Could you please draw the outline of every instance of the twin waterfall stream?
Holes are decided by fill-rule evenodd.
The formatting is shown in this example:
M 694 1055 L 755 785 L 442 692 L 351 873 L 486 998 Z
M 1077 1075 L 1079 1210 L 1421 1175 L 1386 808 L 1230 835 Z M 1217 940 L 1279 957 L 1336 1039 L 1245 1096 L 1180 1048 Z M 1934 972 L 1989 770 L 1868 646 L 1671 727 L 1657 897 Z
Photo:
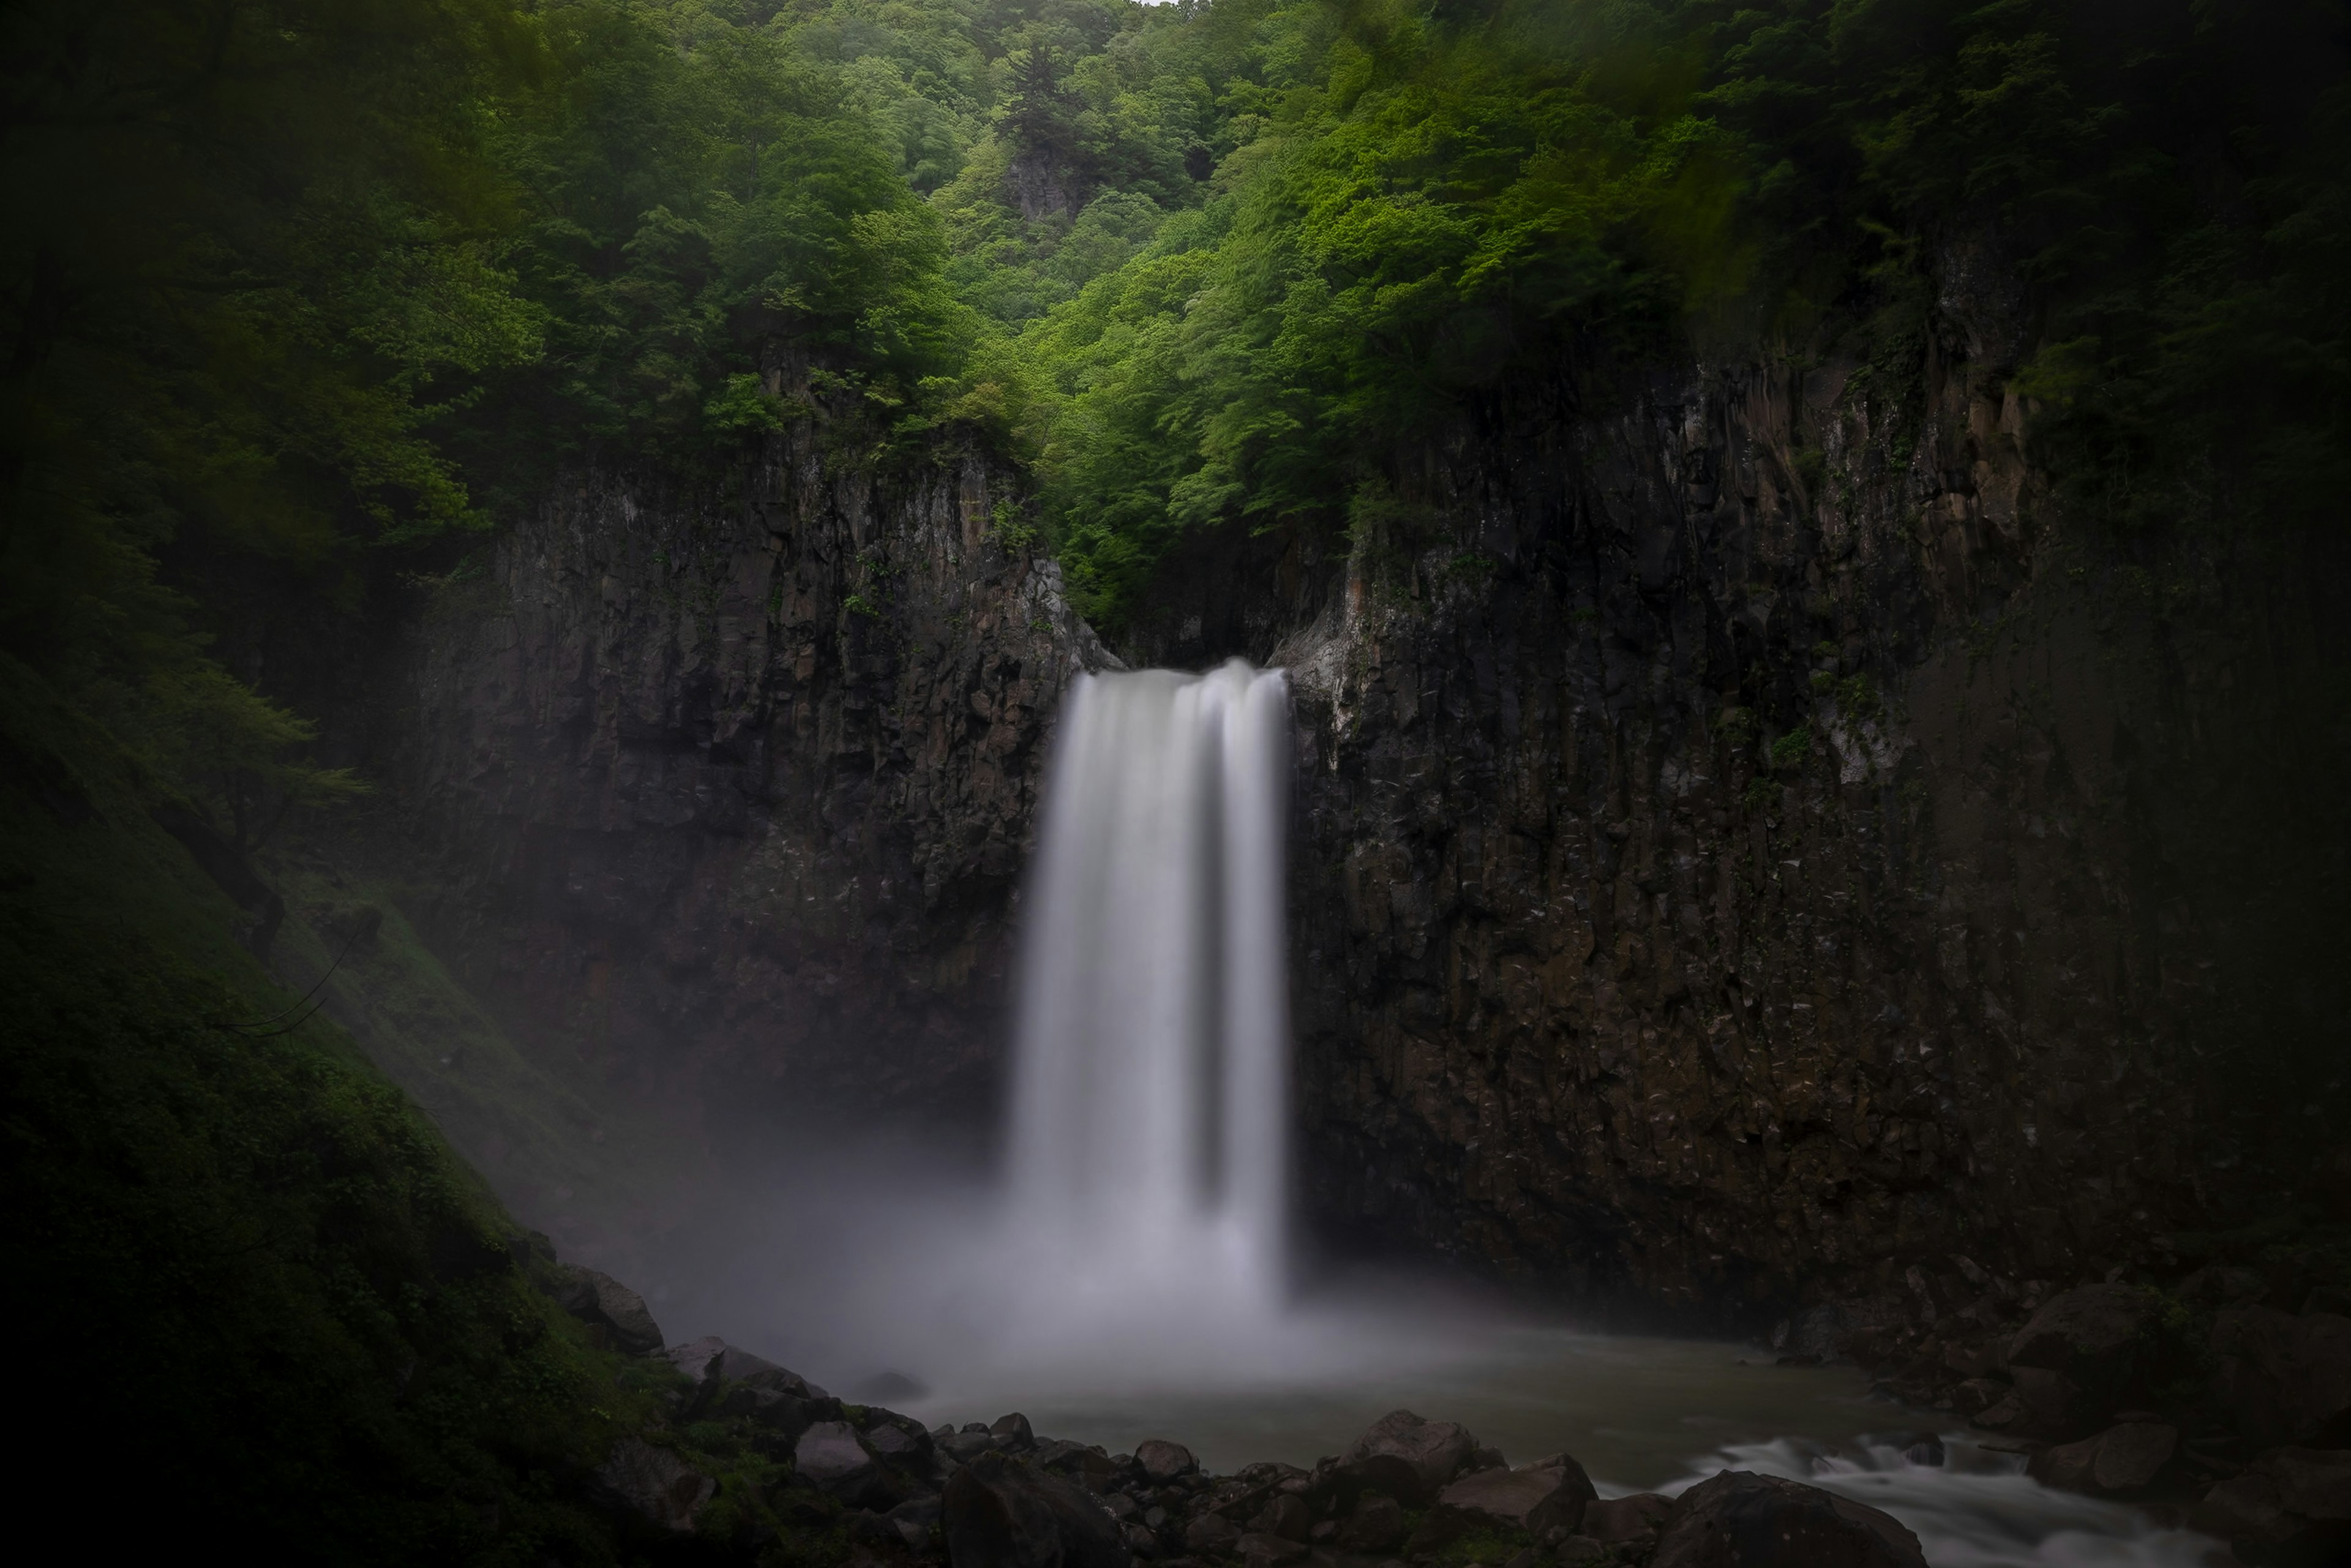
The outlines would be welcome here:
M 2214 1545 L 2121 1506 L 2040 1487 L 2016 1458 L 1948 1432 L 1949 1462 L 1913 1464 L 1901 1429 L 1926 1415 L 1871 1401 L 1857 1372 L 1752 1367 L 1737 1345 L 1593 1334 L 1424 1294 L 1392 1278 L 1291 1295 L 1284 841 L 1291 789 L 1287 679 L 1236 661 L 1203 676 L 1160 670 L 1080 676 L 1064 702 L 1026 902 L 1004 1203 L 987 1222 L 901 1236 L 920 1265 L 901 1274 L 865 1329 L 902 1317 L 918 1276 L 935 1292 L 936 1326 L 906 1347 L 961 1384 L 931 1396 L 929 1419 L 987 1414 L 1016 1400 L 1050 1431 L 1121 1448 L 1155 1432 L 1185 1437 L 1213 1464 L 1273 1457 L 1308 1464 L 1399 1404 L 1461 1421 L 1518 1458 L 1570 1448 L 1610 1494 L 1657 1487 L 1675 1492 L 1728 1467 L 1799 1479 L 1889 1511 L 1917 1532 L 1932 1568 L 2190 1568 Z
M 1235 661 L 1203 677 L 1162 671 L 1081 676 L 1065 704 L 1051 770 L 1024 938 L 1011 1111 L 1010 1196 L 1013 1218 L 1034 1247 L 1057 1254 L 1057 1272 L 1085 1296 L 1187 1301 L 1220 1315 L 1272 1313 L 1286 1289 L 1290 1103 L 1282 855 L 1290 790 L 1287 680 Z

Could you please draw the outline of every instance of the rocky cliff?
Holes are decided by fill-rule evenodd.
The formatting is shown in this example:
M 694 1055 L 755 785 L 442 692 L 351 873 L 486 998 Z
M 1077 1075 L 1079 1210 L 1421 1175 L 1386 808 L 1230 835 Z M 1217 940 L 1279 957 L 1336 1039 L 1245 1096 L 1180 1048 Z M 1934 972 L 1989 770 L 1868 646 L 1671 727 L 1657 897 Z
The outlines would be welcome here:
M 2156 1256 L 2171 1228 L 2220 1224 L 2245 1195 L 2302 1179 L 2341 1088 L 2325 1081 L 2328 922 L 2340 928 L 2340 847 L 2294 713 L 2336 650 L 2318 574 L 2183 548 L 2137 550 L 2066 522 L 2022 450 L 2025 410 L 2002 389 L 2024 335 L 1994 260 L 1954 252 L 1940 304 L 1905 356 L 1692 361 L 1600 396 L 1535 388 L 1482 409 L 1364 492 L 1348 539 L 1198 535 L 1169 564 L 1123 651 L 1132 661 L 1199 664 L 1238 652 L 1294 670 L 1301 760 L 1290 897 L 1308 1205 L 1322 1228 L 1601 1294 L 1752 1315 L 1825 1294 L 1949 1308 L 1991 1275 L 2068 1281 Z M 640 474 L 585 476 L 502 539 L 487 579 L 443 590 L 417 650 L 412 779 L 462 867 L 440 939 L 534 1028 L 569 1035 L 606 1074 L 747 1127 L 815 1103 L 981 1114 L 1002 1046 L 1006 939 L 1055 699 L 1073 673 L 1111 658 L 1065 606 L 1004 476 L 969 455 L 889 464 L 851 456 L 820 421 L 778 439 L 736 476 L 688 488 Z
M 1185 663 L 1236 645 L 1295 671 L 1301 759 L 1291 906 L 1309 1202 L 1324 1228 L 1433 1248 L 1511 1274 L 1736 1314 L 1740 1304 L 1865 1295 L 1915 1323 L 1982 1295 L 1987 1275 L 2064 1281 L 2163 1260 L 2169 1237 L 2341 1186 L 2318 1157 L 2342 1089 L 2320 1004 L 2343 843 L 2299 707 L 2329 689 L 2314 673 L 2343 659 L 2320 572 L 2116 541 L 2067 522 L 2026 458 L 2023 408 L 2002 388 L 2024 338 L 1992 258 L 1954 252 L 1938 308 L 1909 360 L 1691 363 L 1594 406 L 1537 392 L 1401 467 L 1326 559 L 1306 547 L 1200 540 L 1136 641 L 1135 655 Z
M 985 1116 L 1000 1028 L 1008 922 L 1037 795 L 1046 724 L 1070 674 L 1108 656 L 1061 601 L 1057 567 L 1033 549 L 1001 475 L 967 453 L 883 465 L 844 452 L 842 432 L 805 423 L 736 472 L 692 486 L 641 473 L 586 473 L 500 538 L 483 580 L 441 588 L 412 654 L 415 716 L 406 767 L 426 837 L 449 846 L 450 882 L 435 910 L 435 939 L 522 1030 L 578 1046 L 594 1070 L 723 1131 L 730 1119 L 755 1129 L 821 1103 Z

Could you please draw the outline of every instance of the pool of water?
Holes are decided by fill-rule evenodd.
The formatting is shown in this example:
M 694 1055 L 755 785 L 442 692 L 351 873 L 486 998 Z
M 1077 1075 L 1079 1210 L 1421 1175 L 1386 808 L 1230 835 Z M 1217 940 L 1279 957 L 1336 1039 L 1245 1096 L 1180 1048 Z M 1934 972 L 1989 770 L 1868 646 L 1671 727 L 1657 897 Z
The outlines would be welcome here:
M 1377 1416 L 1399 1407 L 1460 1423 L 1516 1463 L 1565 1450 L 1583 1464 L 1603 1494 L 1680 1490 L 1728 1468 L 1779 1475 L 1826 1488 L 1889 1511 L 1916 1532 L 1933 1568 L 2218 1568 L 2232 1561 L 2219 1542 L 2160 1526 L 2142 1511 L 2047 1490 L 2025 1476 L 2018 1455 L 1983 1448 L 1939 1416 L 1875 1399 L 1856 1368 L 1779 1368 L 1756 1350 L 1720 1343 L 1584 1333 L 1567 1329 L 1497 1325 L 1443 1354 L 1430 1345 L 1390 1372 L 1364 1368 L 1340 1381 L 1310 1377 L 1250 1385 L 1132 1386 L 1112 1392 L 968 1384 L 902 1403 L 929 1421 L 987 1420 L 1019 1408 L 1040 1432 L 1129 1452 L 1146 1437 L 1175 1437 L 1217 1471 L 1267 1458 L 1305 1466 L 1342 1449 Z M 1942 1465 L 1913 1464 L 1902 1452 L 1917 1437 L 1930 1433 L 1945 1445 Z

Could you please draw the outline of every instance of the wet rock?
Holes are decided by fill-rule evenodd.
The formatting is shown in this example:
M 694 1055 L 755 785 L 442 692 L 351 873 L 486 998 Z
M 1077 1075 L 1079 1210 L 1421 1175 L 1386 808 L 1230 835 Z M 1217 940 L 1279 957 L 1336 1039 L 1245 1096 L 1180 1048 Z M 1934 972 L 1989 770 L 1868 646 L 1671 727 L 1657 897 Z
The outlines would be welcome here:
M 2217 1313 L 2210 1345 L 2218 1360 L 2211 1385 L 2215 1402 L 2231 1414 L 2249 1441 L 2258 1447 L 2284 1443 L 2332 1447 L 2351 1444 L 2351 1319 L 2326 1312 L 2295 1316 L 2264 1306 L 2228 1308 Z
M 1385 1415 L 1340 1457 L 1339 1467 L 1360 1487 L 1383 1491 L 1409 1505 L 1426 1503 L 1469 1465 L 1479 1447 L 1465 1428 L 1449 1422 L 1429 1422 L 1406 1409 Z
M 2172 1292 L 2190 1304 L 2215 1308 L 2256 1304 L 2270 1292 L 2268 1283 L 2261 1275 L 2248 1269 L 2223 1265 L 2212 1265 L 2199 1270 L 2183 1279 Z
M 1237 1524 L 1221 1515 L 1211 1512 L 1198 1515 L 1185 1527 L 1183 1542 L 1186 1551 L 1197 1554 L 1217 1556 L 1229 1554 L 1242 1533 Z
M 2157 1305 L 2145 1291 L 2120 1283 L 2085 1286 L 2057 1295 L 2037 1309 L 2007 1344 L 2006 1362 L 2019 1396 L 2032 1416 L 2054 1430 L 2072 1431 L 2107 1414 L 2128 1393 L 2139 1373 L 2138 1358 L 2151 1336 Z
M 956 1472 L 943 1497 L 942 1519 L 952 1568 L 1129 1568 L 1131 1553 L 1125 1532 L 1095 1499 L 1068 1480 L 1040 1472 L 1001 1452 L 985 1453 Z
M 1597 1493 L 1582 1466 L 1570 1456 L 1559 1455 L 1513 1469 L 1499 1469 L 1481 1470 L 1452 1482 L 1438 1494 L 1442 1504 L 1477 1515 L 1505 1528 L 1524 1530 L 1537 1536 L 1556 1526 L 1573 1531 Z
M 1035 1439 L 1030 1424 L 1025 1415 L 1015 1412 L 1000 1417 L 989 1426 L 988 1432 L 998 1448 L 1016 1452 L 1034 1447 Z
M 1598 1568 L 1615 1562 L 1617 1556 L 1612 1547 L 1593 1537 L 1577 1535 L 1569 1537 L 1559 1545 L 1556 1555 L 1562 1568 Z
M 862 1500 L 879 1474 L 874 1458 L 862 1444 L 855 1428 L 847 1421 L 824 1421 L 812 1424 L 799 1436 L 793 1451 L 795 1473 L 828 1494 L 852 1504 Z
M 690 1531 L 702 1507 L 716 1494 L 716 1480 L 693 1469 L 676 1453 L 632 1437 L 620 1440 L 596 1473 L 610 1497 L 627 1511 L 653 1526 L 674 1531 Z
M 1183 1445 L 1164 1439 L 1154 1438 L 1139 1443 L 1134 1457 L 1145 1476 L 1155 1484 L 1165 1485 L 1181 1477 L 1194 1473 L 1197 1468 L 1196 1459 L 1190 1450 Z
M 1649 1568 L 1926 1568 L 1926 1559 L 1913 1532 L 1885 1512 L 1799 1482 L 1746 1472 L 1726 1471 L 1682 1494 L 1661 1534 Z
M 2351 1560 L 2351 1451 L 2284 1448 L 2261 1455 L 2242 1474 L 2216 1483 L 2189 1515 L 2190 1527 L 2229 1541 L 2240 1557 L 2245 1561 L 2318 1565 Z
M 1303 1542 L 1309 1539 L 1313 1522 L 1311 1512 L 1303 1497 L 1293 1493 L 1285 1493 L 1277 1496 L 1249 1521 L 1248 1529 L 1250 1532 L 1274 1535 L 1288 1540 Z
M 589 1326 L 594 1338 L 606 1347 L 632 1354 L 655 1354 L 663 1350 L 663 1335 L 641 1296 L 609 1276 L 589 1268 L 559 1268 L 553 1298 L 565 1312 Z
M 1586 1505 L 1578 1527 L 1580 1534 L 1607 1544 L 1645 1541 L 1662 1530 L 1674 1511 L 1675 1500 L 1660 1494 L 1638 1493 L 1614 1499 L 1595 1500 Z
M 1031 1459 L 1040 1468 L 1069 1478 L 1092 1493 L 1105 1493 L 1117 1483 L 1122 1468 L 1099 1447 L 1059 1441 L 1040 1447 Z
M 1232 1547 L 1232 1552 L 1247 1563 L 1281 1563 L 1298 1561 L 1307 1554 L 1308 1547 L 1301 1542 L 1266 1532 L 1243 1532 Z
M 968 1427 L 944 1435 L 934 1433 L 934 1437 L 939 1448 L 956 1462 L 968 1463 L 982 1454 L 995 1450 L 995 1439 L 984 1426 L 976 1430 Z
M 2173 1427 L 2156 1423 L 2131 1422 L 2118 1425 L 2087 1439 L 2045 1448 L 2032 1456 L 2027 1472 L 2044 1484 L 2057 1489 L 2102 1495 L 2125 1495 L 2149 1490 L 2178 1451 L 2179 1433 Z
M 2007 1383 L 1989 1378 L 1970 1378 L 1953 1386 L 1949 1396 L 1953 1409 L 1963 1416 L 1973 1417 L 1991 1409 L 2012 1396 L 2012 1387 Z
M 1394 1551 L 1404 1543 L 1409 1525 L 1402 1504 L 1384 1494 L 1369 1494 L 1358 1501 L 1337 1532 L 1336 1543 L 1343 1552 L 1369 1556 Z

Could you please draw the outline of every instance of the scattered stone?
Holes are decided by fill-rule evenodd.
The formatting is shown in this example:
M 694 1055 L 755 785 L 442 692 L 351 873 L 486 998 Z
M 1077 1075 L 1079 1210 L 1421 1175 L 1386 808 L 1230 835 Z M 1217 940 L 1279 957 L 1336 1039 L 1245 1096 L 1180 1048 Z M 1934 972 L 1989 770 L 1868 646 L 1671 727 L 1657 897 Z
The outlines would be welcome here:
M 1511 1529 L 1521 1529 L 1538 1536 L 1558 1525 L 1574 1531 L 1597 1492 L 1580 1463 L 1563 1453 L 1515 1469 L 1497 1469 L 1477 1471 L 1449 1484 L 1439 1494 L 1439 1502 Z
M 960 1431 L 949 1433 L 943 1437 L 935 1432 L 934 1439 L 940 1448 L 957 1463 L 968 1463 L 982 1454 L 994 1450 L 996 1445 L 993 1437 L 984 1426 L 975 1431 L 968 1427 Z
M 2154 1307 L 2149 1296 L 2133 1286 L 2111 1283 L 2085 1286 L 2056 1295 L 2036 1310 L 2006 1347 L 2006 1364 L 2021 1400 L 2031 1414 L 2057 1432 L 2074 1430 L 2115 1407 L 2138 1374 L 2137 1357 L 2153 1327 Z
M 1164 1439 L 1151 1438 L 1138 1445 L 1134 1457 L 1144 1473 L 1155 1484 L 1163 1485 L 1196 1471 L 1197 1466 L 1192 1452 L 1183 1445 Z
M 616 1443 L 606 1461 L 595 1472 L 611 1495 L 628 1510 L 657 1527 L 678 1531 L 691 1531 L 699 1511 L 716 1492 L 716 1480 L 693 1469 L 673 1451 L 628 1437 Z
M 2351 1560 L 2351 1450 L 2274 1449 L 2257 1458 L 2243 1474 L 2215 1484 L 2189 1515 L 2190 1527 L 2229 1540 L 2241 1559 L 2301 1564 L 2334 1563 Z
M 1917 1537 L 1890 1515 L 1802 1483 L 1746 1472 L 1725 1471 L 1682 1494 L 1661 1534 L 1648 1568 L 1927 1568 Z
M 2028 1461 L 2028 1474 L 2055 1489 L 2102 1495 L 2129 1494 L 2148 1490 L 2178 1450 L 2178 1429 L 2167 1425 L 2127 1421 L 2089 1438 L 2041 1450 Z
M 1263 1532 L 1248 1532 L 1240 1535 L 1232 1549 L 1234 1553 L 1249 1563 L 1280 1563 L 1293 1562 L 1305 1556 L 1308 1549 L 1303 1543 Z
M 1342 1552 L 1360 1555 L 1373 1555 L 1395 1550 L 1403 1544 L 1408 1531 L 1408 1521 L 1401 1503 L 1387 1495 L 1375 1493 L 1364 1496 L 1337 1532 L 1337 1542 Z
M 1643 1493 L 1587 1503 L 1578 1528 L 1583 1535 L 1607 1544 L 1642 1541 L 1660 1531 L 1674 1511 L 1675 1500 L 1661 1494 Z
M 1228 1554 L 1239 1539 L 1241 1531 L 1234 1522 L 1221 1515 L 1210 1512 L 1195 1517 L 1185 1528 L 1183 1541 L 1186 1551 L 1213 1556 Z
M 1126 1534 L 1096 1500 L 1068 1480 L 1039 1472 L 998 1451 L 983 1454 L 956 1471 L 945 1490 L 942 1517 L 952 1568 L 1130 1568 L 1132 1553 Z
M 2249 1442 L 2257 1447 L 2287 1444 L 2337 1448 L 2351 1443 L 2351 1318 L 2321 1312 L 2298 1317 L 2264 1306 L 2228 1308 L 2217 1313 L 2210 1344 L 2219 1361 L 2211 1381 L 2214 1401 L 2230 1413 Z
M 1249 1532 L 1275 1535 L 1287 1540 L 1302 1542 L 1309 1540 L 1313 1522 L 1311 1511 L 1303 1498 L 1294 1493 L 1281 1493 L 1273 1498 L 1248 1524 Z
M 1424 1504 L 1468 1467 L 1479 1446 L 1458 1423 L 1427 1421 L 1407 1410 L 1397 1410 L 1383 1417 L 1341 1456 L 1340 1466 L 1358 1485 L 1384 1492 L 1408 1504 Z
M 589 1326 L 592 1337 L 604 1347 L 632 1354 L 651 1355 L 662 1352 L 664 1339 L 641 1296 L 607 1275 L 590 1269 L 558 1266 L 553 1298 L 565 1312 Z
M 860 1441 L 856 1429 L 846 1421 L 824 1421 L 812 1424 L 799 1437 L 793 1454 L 795 1472 L 828 1494 L 853 1504 L 861 1500 L 877 1473 L 874 1459 Z

